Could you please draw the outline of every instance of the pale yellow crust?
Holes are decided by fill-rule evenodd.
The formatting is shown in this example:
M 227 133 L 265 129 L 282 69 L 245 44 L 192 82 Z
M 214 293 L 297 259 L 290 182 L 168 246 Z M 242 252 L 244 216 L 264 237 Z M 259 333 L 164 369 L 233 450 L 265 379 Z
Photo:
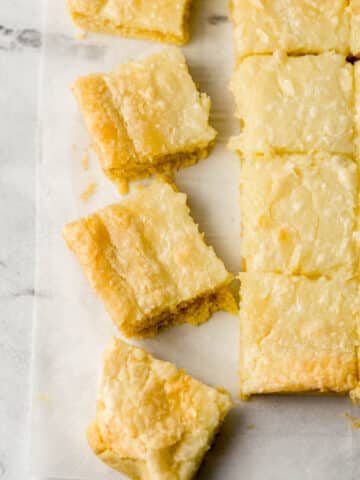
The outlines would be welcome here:
M 295 54 L 322 53 L 326 51 L 335 51 L 347 55 L 350 51 L 350 14 L 347 0 L 230 0 L 230 14 L 234 27 L 235 53 L 237 58 L 254 54 L 272 53 L 277 50 Z
M 357 351 L 359 343 L 358 329 L 360 316 L 359 285 L 358 281 L 335 277 L 331 280 L 321 277 L 317 279 L 262 273 L 244 273 L 239 276 L 241 281 L 240 336 L 240 389 L 243 396 L 264 393 L 287 393 L 310 391 L 346 393 L 351 391 L 354 401 L 359 384 Z
M 136 38 L 140 38 L 181 45 L 187 42 L 189 38 L 188 20 L 191 0 L 106 0 L 67 0 L 67 7 L 72 19 L 76 25 L 85 31 Z
M 316 276 L 323 275 L 333 275 L 340 271 L 353 276 L 358 269 L 358 248 L 354 241 L 354 234 L 356 227 L 356 215 L 355 211 L 358 200 L 359 175 L 356 163 L 348 157 L 336 155 L 315 153 L 304 155 L 280 155 L 249 156 L 242 160 L 240 202 L 242 225 L 242 252 L 245 262 L 245 269 L 250 272 L 268 272 Z
M 210 101 L 208 96 L 198 92 L 188 70 L 185 59 L 180 50 L 173 47 L 152 55 L 144 60 L 121 65 L 111 74 L 97 74 L 79 78 L 73 85 L 73 90 L 103 169 L 112 180 L 121 181 L 148 177 L 155 173 L 174 171 L 190 165 L 207 156 L 216 136 L 215 130 L 209 125 Z
M 351 51 L 352 55 L 356 56 L 360 56 L 360 0 L 350 0 L 351 24 Z
M 128 345 L 118 339 L 113 339 L 105 354 L 103 371 L 98 391 L 96 420 L 90 424 L 87 434 L 89 445 L 96 455 L 110 467 L 123 473 L 136 480 L 149 480 L 155 478 L 159 480 L 189 480 L 193 478 L 204 456 L 232 405 L 229 395 L 223 390 L 211 388 L 197 381 L 171 364 L 154 358 L 140 348 Z
M 269 56 L 260 55 L 245 58 L 237 67 L 231 82 L 231 89 L 235 97 L 236 105 L 236 115 L 244 126 L 241 135 L 230 140 L 230 148 L 241 154 L 261 153 L 274 151 L 278 153 L 295 153 L 317 151 L 333 153 L 353 154 L 353 66 L 345 61 L 345 57 L 331 53 L 293 57 L 276 54 Z
M 207 320 L 214 310 L 224 309 L 234 313 L 236 305 L 228 289 L 232 277 L 211 247 L 206 245 L 189 213 L 184 194 L 176 191 L 168 182 L 155 181 L 148 187 L 136 192 L 120 204 L 109 206 L 85 218 L 67 225 L 64 230 L 64 237 L 69 247 L 77 256 L 91 285 L 96 291 L 119 330 L 128 337 L 138 337 L 154 335 L 162 326 L 186 321 L 195 325 Z

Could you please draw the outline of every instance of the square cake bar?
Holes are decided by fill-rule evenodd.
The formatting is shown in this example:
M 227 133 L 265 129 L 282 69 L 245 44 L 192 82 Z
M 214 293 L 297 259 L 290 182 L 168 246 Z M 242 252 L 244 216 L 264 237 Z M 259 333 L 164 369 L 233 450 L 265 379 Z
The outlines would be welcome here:
M 268 272 L 314 276 L 323 275 L 332 275 L 340 271 L 353 275 L 358 270 L 359 250 L 354 238 L 357 223 L 356 212 L 358 197 L 359 172 L 356 163 L 348 157 L 323 153 L 308 154 L 249 156 L 242 160 L 240 197 L 242 226 L 242 251 L 247 272 Z
M 169 43 L 182 44 L 187 42 L 189 36 L 188 25 L 188 18 L 191 0 L 75 0 L 67 0 L 67 6 L 74 23 L 85 31 L 116 35 L 121 35 L 127 37 L 155 40 Z
M 90 447 L 103 462 L 133 479 L 142 480 L 154 479 L 161 480 L 189 480 L 194 477 L 205 454 L 211 446 L 213 440 L 232 405 L 229 395 L 223 390 L 215 389 L 201 383 L 170 363 L 156 359 L 140 348 L 128 345 L 114 338 L 105 353 L 103 370 L 97 396 L 96 420 L 89 426 L 87 437 Z
M 235 54 L 238 59 L 245 56 L 256 54 L 272 53 L 278 50 L 294 54 L 322 53 L 326 51 L 335 51 L 346 56 L 350 53 L 350 13 L 347 0 L 342 0 L 230 0 L 230 15 L 234 26 Z
M 103 302 L 115 324 L 123 334 L 129 337 L 141 337 L 155 335 L 161 326 L 182 322 L 198 324 L 207 320 L 214 311 L 222 309 L 235 313 L 238 308 L 228 286 L 233 278 L 211 247 L 207 245 L 190 215 L 185 194 L 179 192 L 166 182 L 156 181 L 119 204 L 111 205 L 87 217 L 66 226 L 63 234 L 68 246 L 77 256 L 91 284 Z
M 240 120 L 242 131 L 239 137 L 233 137 L 230 142 L 230 148 L 241 154 L 272 152 L 281 153 L 299 153 L 313 151 L 347 154 L 353 154 L 353 103 L 354 99 L 353 84 L 353 67 L 343 56 L 332 53 L 294 57 L 278 54 L 271 56 L 260 55 L 245 58 L 237 67 L 231 82 L 231 89 L 235 97 L 236 107 L 236 115 Z
M 359 283 L 354 280 L 347 280 L 340 277 L 311 279 L 299 276 L 290 276 L 267 273 L 241 273 L 240 339 L 240 370 L 241 394 L 246 397 L 253 394 L 281 392 L 286 393 L 310 391 L 347 393 L 351 391 L 355 401 L 359 391 L 358 365 L 360 308 Z
M 215 130 L 209 126 L 210 99 L 207 95 L 199 93 L 189 73 L 185 58 L 179 49 L 172 47 L 150 56 L 143 60 L 121 65 L 111 74 L 97 74 L 79 78 L 73 85 L 73 90 L 104 171 L 113 180 L 120 181 L 144 178 L 158 172 L 170 172 L 195 163 L 200 159 L 205 158 L 216 136 Z

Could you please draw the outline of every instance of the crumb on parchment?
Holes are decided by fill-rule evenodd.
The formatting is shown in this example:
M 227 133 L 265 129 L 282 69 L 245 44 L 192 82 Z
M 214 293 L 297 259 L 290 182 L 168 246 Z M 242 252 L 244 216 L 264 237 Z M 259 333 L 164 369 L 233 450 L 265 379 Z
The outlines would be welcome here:
M 353 429 L 360 429 L 360 418 L 356 418 L 351 415 L 347 412 L 342 415 L 349 420 L 350 420 Z
M 118 190 L 121 195 L 125 195 L 129 193 L 129 185 L 127 180 L 126 179 L 122 179 L 124 180 L 119 181 L 118 186 Z
M 86 150 L 82 158 L 81 163 L 84 170 L 88 170 L 89 168 L 89 154 L 88 150 Z
M 85 190 L 81 193 L 80 197 L 83 202 L 84 202 L 88 201 L 90 197 L 94 194 L 96 190 L 96 186 L 95 182 L 92 181 L 91 180 Z

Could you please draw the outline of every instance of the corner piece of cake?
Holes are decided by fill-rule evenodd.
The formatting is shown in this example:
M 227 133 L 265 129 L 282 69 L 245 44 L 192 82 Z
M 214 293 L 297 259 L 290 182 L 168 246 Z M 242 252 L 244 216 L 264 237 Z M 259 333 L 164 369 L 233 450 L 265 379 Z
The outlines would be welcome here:
M 207 156 L 216 136 L 216 132 L 209 124 L 210 99 L 205 93 L 199 93 L 191 77 L 184 57 L 179 49 L 172 47 L 152 55 L 143 60 L 120 65 L 112 74 L 96 74 L 79 78 L 73 85 L 73 91 L 83 115 L 104 172 L 114 181 L 124 181 L 148 177 L 156 173 L 171 172 L 193 164 Z
M 89 445 L 94 452 L 105 464 L 135 480 L 157 479 L 162 480 L 174 479 L 189 480 L 193 478 L 199 467 L 205 454 L 210 448 L 214 438 L 232 405 L 230 397 L 224 390 L 212 388 L 196 380 L 172 364 L 155 358 L 140 348 L 128 345 L 114 338 L 105 353 L 103 370 L 98 391 L 97 399 L 96 420 L 89 426 L 87 434 Z
M 106 0 L 67 0 L 67 7 L 72 19 L 77 26 L 86 31 L 114 35 L 119 35 L 132 38 L 138 38 L 154 40 L 168 43 L 183 44 L 187 42 L 189 38 L 188 19 L 191 0 Z
M 236 103 L 236 114 L 243 128 L 239 137 L 233 137 L 230 141 L 229 147 L 241 155 L 254 153 L 259 154 L 269 152 L 282 153 L 305 153 L 313 151 L 352 155 L 354 130 L 353 119 L 354 90 L 353 79 L 353 66 L 347 62 L 345 56 L 329 53 L 325 53 L 318 55 L 288 56 L 277 53 L 273 55 L 258 55 L 245 58 L 237 67 L 232 78 L 231 87 Z
M 208 320 L 212 312 L 222 309 L 235 313 L 238 308 L 229 287 L 232 277 L 211 247 L 207 245 L 190 215 L 185 194 L 179 192 L 167 182 L 155 181 L 149 186 L 135 193 L 121 203 L 108 206 L 88 217 L 67 225 L 63 233 L 68 246 L 77 256 L 91 284 L 105 305 L 115 324 L 123 334 L 129 337 L 141 337 L 155 335 L 159 328 L 165 325 L 186 322 L 196 325 Z
M 322 277 L 314 279 L 298 276 L 289 276 L 270 273 L 241 273 L 240 277 L 241 283 L 240 331 L 240 388 L 242 397 L 264 393 L 325 392 L 348 393 L 355 402 L 359 398 L 359 346 L 360 308 L 359 283 L 355 280 L 350 280 L 340 277 L 329 279 Z
M 315 1 L 293 0 L 230 0 L 230 15 L 234 26 L 235 54 L 237 58 L 255 54 L 273 53 L 276 49 L 293 54 L 315 54 L 327 51 L 335 51 L 345 55 L 349 54 L 350 22 L 350 14 L 347 0 L 327 0 Z

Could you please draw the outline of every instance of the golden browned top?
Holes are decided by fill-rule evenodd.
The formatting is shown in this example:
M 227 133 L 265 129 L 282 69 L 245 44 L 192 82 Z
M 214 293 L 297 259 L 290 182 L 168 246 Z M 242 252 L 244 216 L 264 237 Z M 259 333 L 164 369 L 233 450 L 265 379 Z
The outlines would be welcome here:
M 327 53 L 320 55 L 309 55 L 297 57 L 289 57 L 278 54 L 271 56 L 260 55 L 245 58 L 238 66 L 232 78 L 231 86 L 236 102 L 236 115 L 243 121 L 244 127 L 240 136 L 232 139 L 230 144 L 233 149 L 245 153 L 259 153 L 273 151 L 284 153 L 291 153 L 317 151 L 352 154 L 353 150 L 353 78 L 352 65 L 346 62 L 345 57 L 331 53 Z
M 360 317 L 359 282 L 338 276 L 330 280 L 323 277 L 313 279 L 297 276 L 290 276 L 267 273 L 241 273 L 241 294 L 242 300 L 240 312 L 241 328 L 241 352 L 240 365 L 241 387 L 244 394 L 268 392 L 285 392 L 313 390 L 345 392 L 355 388 L 359 381 L 357 373 Z
M 235 54 L 239 57 L 257 53 L 271 53 L 277 50 L 293 53 L 319 53 L 332 50 L 346 54 L 349 53 L 350 41 L 350 14 L 347 0 L 230 0 L 230 9 L 232 20 L 234 24 Z
M 143 60 L 121 65 L 113 73 L 92 75 L 79 78 L 72 86 L 104 170 L 122 169 L 125 179 L 128 171 L 135 170 L 141 166 L 151 166 L 166 161 L 171 161 L 171 155 L 184 154 L 204 149 L 215 139 L 216 131 L 209 126 L 210 98 L 205 94 L 199 93 L 189 73 L 184 56 L 179 49 L 173 47 L 152 55 Z
M 350 0 L 351 27 L 351 53 L 354 55 L 360 55 L 360 0 Z
M 138 462 L 145 464 L 149 476 L 144 478 L 184 480 L 191 478 L 205 452 L 209 447 L 214 434 L 230 408 L 231 402 L 228 394 L 209 387 L 197 381 L 170 363 L 156 359 L 141 349 L 128 345 L 117 339 L 113 339 L 105 354 L 103 372 L 98 391 L 96 425 L 100 433 L 102 446 L 97 440 L 92 446 L 99 454 L 105 451 L 111 451 L 111 455 L 120 459 L 134 459 Z
M 152 55 L 143 60 L 120 65 L 112 75 L 104 77 L 112 94 L 116 106 L 122 113 L 129 135 L 132 139 L 136 151 L 145 157 L 163 154 L 168 154 L 205 146 L 215 138 L 215 132 L 208 124 L 210 101 L 207 95 L 199 93 L 189 73 L 185 58 L 179 49 L 173 47 Z
M 231 281 L 231 276 L 212 248 L 205 244 L 196 224 L 190 216 L 185 194 L 177 192 L 166 182 L 155 181 L 148 187 L 136 192 L 133 196 L 120 204 L 111 205 L 86 218 L 67 225 L 64 230 L 64 237 L 68 245 L 77 255 L 92 285 L 101 297 L 117 326 L 121 329 L 127 324 L 133 325 L 142 324 L 146 318 L 150 318 L 169 309 L 176 309 L 177 305 L 208 293 Z

